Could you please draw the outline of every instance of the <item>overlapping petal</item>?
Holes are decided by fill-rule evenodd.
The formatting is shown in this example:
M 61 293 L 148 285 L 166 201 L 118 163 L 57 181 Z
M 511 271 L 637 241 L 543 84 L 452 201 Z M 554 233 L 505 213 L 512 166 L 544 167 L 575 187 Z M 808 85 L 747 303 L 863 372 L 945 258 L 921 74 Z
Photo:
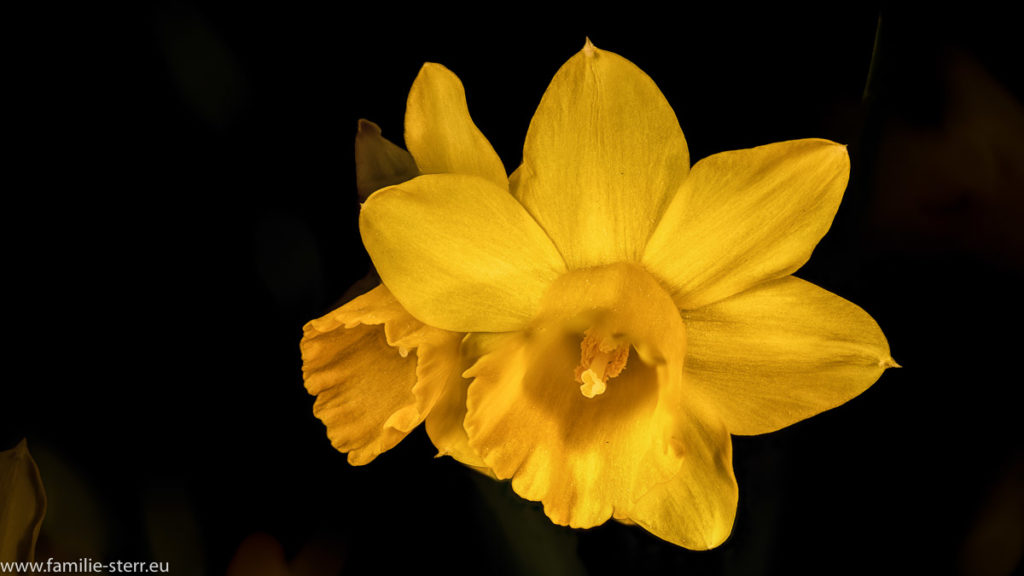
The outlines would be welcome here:
M 627 513 L 629 518 L 660 538 L 692 550 L 704 550 L 716 547 L 725 541 L 731 532 L 737 510 L 738 488 L 732 465 L 732 446 L 728 430 L 709 402 L 695 396 L 688 387 L 682 410 L 682 440 L 684 451 L 680 471 L 669 481 L 658 485 L 642 496 Z
M 457 344 L 462 336 L 425 325 L 408 314 L 384 286 L 380 286 L 325 316 L 306 324 L 301 344 L 305 385 L 309 393 L 317 396 L 313 413 L 327 425 L 329 439 L 338 451 L 347 452 L 350 464 L 365 464 L 393 447 L 424 419 L 447 384 L 446 360 L 436 355 L 443 354 L 451 341 Z
M 459 332 L 498 332 L 520 329 L 533 319 L 545 290 L 566 268 L 550 240 L 520 204 L 506 191 L 489 181 L 475 176 L 439 174 L 421 176 L 406 183 L 376 192 L 363 206 L 360 216 L 360 227 L 364 243 L 383 281 L 407 310 L 418 319 L 432 326 Z
M 551 288 L 537 322 L 527 331 L 509 335 L 465 374 L 474 379 L 469 389 L 466 428 L 471 445 L 499 478 L 511 478 L 514 490 L 526 499 L 543 501 L 546 514 L 555 522 L 581 528 L 606 522 L 616 509 L 627 509 L 637 497 L 655 485 L 671 478 L 678 470 L 685 447 L 680 444 L 678 415 L 685 337 L 683 325 L 668 295 L 649 275 L 633 265 L 623 264 L 566 274 Z M 608 381 L 605 393 L 589 399 L 582 394 L 573 374 L 580 361 L 582 333 L 589 327 L 632 343 L 631 357 L 624 371 Z
M 668 287 L 680 309 L 692 310 L 742 291 L 760 282 L 788 275 L 808 261 L 813 249 L 829 228 L 840 203 L 849 175 L 849 158 L 845 147 L 826 140 L 808 139 L 771 144 L 755 148 L 715 154 L 698 162 L 666 210 L 646 247 L 642 260 L 645 266 Z
M 890 355 L 887 340 L 875 321 L 859 307 L 815 285 L 793 277 L 786 277 L 765 284 L 700 309 L 683 313 L 688 335 L 686 379 L 688 389 L 696 389 L 711 402 L 731 433 L 749 435 L 771 432 L 840 405 L 863 392 L 877 380 L 885 369 L 896 366 Z
M 422 68 L 414 82 L 408 99 L 405 120 L 405 142 L 420 171 L 425 174 L 455 173 L 479 176 L 506 190 L 509 184 L 503 164 L 491 145 L 473 122 L 469 113 L 463 85 L 456 75 L 442 65 L 427 62 Z
M 470 381 L 462 376 L 464 369 L 469 364 L 461 350 L 461 339 L 445 341 L 442 347 L 431 356 L 431 362 L 437 365 L 431 368 L 448 373 L 448 380 L 444 391 L 438 398 L 425 422 L 425 429 L 434 446 L 438 449 L 438 456 L 450 456 L 462 463 L 486 473 L 486 465 L 480 457 L 469 445 L 468 437 L 463 425 L 467 410 L 466 405 L 467 391 Z
M 638 261 L 655 223 L 689 170 L 688 149 L 674 112 L 650 77 L 629 61 L 613 53 L 597 49 L 587 41 L 587 46 L 562 66 L 547 89 L 531 123 L 525 143 L 523 164 L 517 171 L 514 193 L 550 236 L 571 269 L 582 268 L 622 261 Z
M 379 126 L 370 121 L 361 119 L 358 124 L 358 130 L 355 142 L 356 183 L 360 200 L 364 201 L 372 193 L 379 189 L 406 181 L 419 175 L 415 162 L 409 153 L 382 136 Z

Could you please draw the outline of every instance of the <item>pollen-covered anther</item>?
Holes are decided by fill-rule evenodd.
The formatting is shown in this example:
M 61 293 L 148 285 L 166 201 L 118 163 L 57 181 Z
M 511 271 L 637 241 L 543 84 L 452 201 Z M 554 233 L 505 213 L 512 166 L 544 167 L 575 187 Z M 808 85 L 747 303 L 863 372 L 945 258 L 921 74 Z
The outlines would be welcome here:
M 586 397 L 591 399 L 606 392 L 608 380 L 617 376 L 626 368 L 629 352 L 629 342 L 618 343 L 613 339 L 600 335 L 594 334 L 592 330 L 586 330 L 581 345 L 581 353 L 580 364 L 575 368 L 574 375 L 575 381 L 581 384 L 580 391 Z

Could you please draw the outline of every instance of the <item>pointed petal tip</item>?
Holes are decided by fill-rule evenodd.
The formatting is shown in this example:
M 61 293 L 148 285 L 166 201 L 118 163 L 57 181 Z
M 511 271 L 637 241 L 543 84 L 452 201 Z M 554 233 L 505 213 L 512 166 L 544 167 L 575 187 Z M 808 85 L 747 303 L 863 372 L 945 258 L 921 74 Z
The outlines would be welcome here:
M 429 82 L 443 82 L 449 76 L 456 76 L 456 82 L 461 89 L 461 82 L 453 72 L 445 66 L 439 63 L 431 62 L 427 61 L 422 64 L 414 81 L 414 88 L 418 83 Z M 410 91 L 410 97 L 413 95 Z
M 879 366 L 884 369 L 895 368 L 902 368 L 902 366 L 895 361 L 892 357 L 889 357 L 880 361 L 879 362 Z
M 424 62 L 420 69 L 419 74 L 423 74 L 428 73 L 442 71 L 451 73 L 451 71 L 445 66 L 439 63 L 432 62 Z
M 376 458 L 377 454 L 368 454 L 363 450 L 353 450 L 348 453 L 347 458 L 348 464 L 352 466 L 364 466 L 370 463 Z
M 597 53 L 597 49 L 588 37 L 585 37 L 585 44 L 583 48 L 584 54 L 589 57 L 594 57 Z
M 379 126 L 373 122 L 366 119 L 361 118 L 358 120 L 357 135 L 361 135 L 365 133 L 370 133 L 376 135 L 381 135 L 381 130 Z

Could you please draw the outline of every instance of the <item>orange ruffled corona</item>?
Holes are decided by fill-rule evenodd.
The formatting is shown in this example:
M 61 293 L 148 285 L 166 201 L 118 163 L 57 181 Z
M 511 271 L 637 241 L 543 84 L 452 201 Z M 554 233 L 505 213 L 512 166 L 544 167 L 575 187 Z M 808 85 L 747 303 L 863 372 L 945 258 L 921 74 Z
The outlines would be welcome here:
M 529 127 L 521 166 L 508 177 L 498 156 L 470 118 L 461 81 L 443 65 L 425 64 L 414 83 L 406 106 L 405 151 L 384 139 L 375 125 L 362 121 L 357 139 L 357 182 L 364 202 L 359 220 L 363 240 L 383 284 L 306 327 L 302 343 L 304 380 L 332 442 L 354 464 L 365 464 L 394 445 L 422 422 L 439 451 L 496 478 L 509 479 L 519 496 L 543 503 L 545 514 L 558 524 L 587 528 L 614 518 L 639 525 L 662 539 L 695 550 L 720 545 L 731 532 L 738 503 L 729 436 L 768 433 L 844 403 L 870 387 L 893 362 L 885 337 L 873 319 L 855 304 L 790 275 L 804 264 L 833 221 L 849 177 L 847 148 L 823 139 L 798 140 L 712 155 L 691 167 L 687 145 L 675 115 L 654 82 L 631 62 L 588 43 L 556 73 Z

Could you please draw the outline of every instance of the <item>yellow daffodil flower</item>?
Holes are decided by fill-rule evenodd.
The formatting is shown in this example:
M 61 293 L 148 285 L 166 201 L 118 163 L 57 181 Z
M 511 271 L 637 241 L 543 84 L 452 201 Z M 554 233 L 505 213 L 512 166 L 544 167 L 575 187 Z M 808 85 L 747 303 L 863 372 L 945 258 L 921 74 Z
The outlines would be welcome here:
M 552 522 L 590 528 L 613 518 L 638 524 L 662 539 L 695 550 L 720 545 L 731 532 L 738 501 L 729 436 L 768 433 L 844 403 L 871 386 L 893 362 L 885 337 L 873 319 L 855 304 L 790 275 L 804 264 L 833 221 L 849 177 L 847 148 L 827 140 L 798 140 L 712 155 L 691 167 L 687 145 L 674 113 L 654 82 L 631 62 L 588 43 L 556 73 L 529 127 L 521 166 L 508 178 L 499 157 L 470 119 L 461 81 L 442 65 L 425 64 L 408 98 L 404 139 L 417 169 L 412 171 L 403 151 L 373 132 L 363 133 L 381 152 L 373 166 L 412 178 L 372 193 L 362 206 L 361 235 L 383 285 L 306 326 L 302 344 L 305 382 L 333 443 L 354 464 L 364 464 L 392 447 L 422 421 L 439 451 L 511 484 L 518 495 L 541 503 Z

